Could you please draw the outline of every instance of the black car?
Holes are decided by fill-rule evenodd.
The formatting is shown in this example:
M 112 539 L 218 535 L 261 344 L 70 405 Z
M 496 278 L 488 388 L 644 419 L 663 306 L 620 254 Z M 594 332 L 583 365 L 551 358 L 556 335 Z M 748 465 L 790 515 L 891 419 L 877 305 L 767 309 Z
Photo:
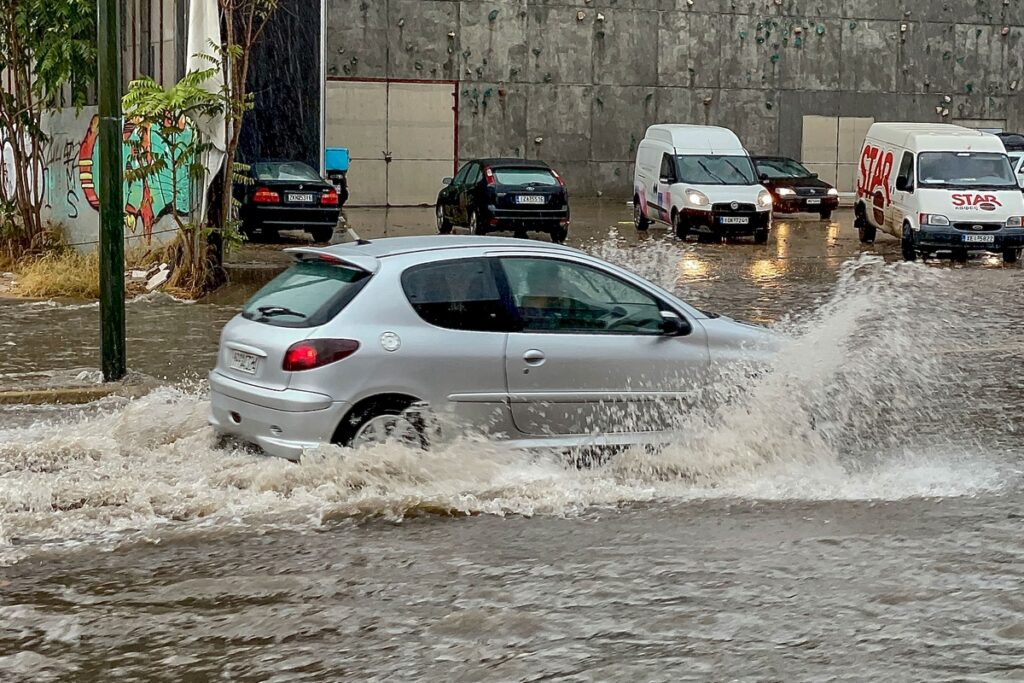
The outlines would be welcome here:
M 753 157 L 756 169 L 762 183 L 772 194 L 774 203 L 773 210 L 779 213 L 792 213 L 803 212 L 818 213 L 822 219 L 829 219 L 839 205 L 839 193 L 833 186 L 819 179 L 818 175 L 812 172 L 795 160 L 784 157 L 762 157 Z
M 265 161 L 252 164 L 247 174 L 252 182 L 235 184 L 234 196 L 240 202 L 239 215 L 242 222 L 242 231 L 248 238 L 258 232 L 266 239 L 275 236 L 278 230 L 287 229 L 306 230 L 316 242 L 325 242 L 331 239 L 340 216 L 340 204 L 338 191 L 335 185 L 322 178 L 317 171 L 305 163 L 294 161 Z
M 546 232 L 556 244 L 564 242 L 567 236 L 570 217 L 567 191 L 561 177 L 544 162 L 515 159 L 477 159 L 464 164 L 454 178 L 445 178 L 445 186 L 439 193 L 436 206 L 437 229 L 440 234 L 450 234 L 454 226 L 466 227 L 473 234 L 480 235 L 497 231 L 513 231 L 517 237 L 525 237 L 528 231 Z

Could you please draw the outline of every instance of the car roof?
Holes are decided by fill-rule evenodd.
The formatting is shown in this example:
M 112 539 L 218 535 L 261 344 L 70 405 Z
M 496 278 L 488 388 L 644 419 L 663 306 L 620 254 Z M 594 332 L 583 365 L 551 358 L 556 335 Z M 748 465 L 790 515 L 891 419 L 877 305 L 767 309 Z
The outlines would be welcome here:
M 293 251 L 332 254 L 343 258 L 349 256 L 369 257 L 378 259 L 419 252 L 436 251 L 449 251 L 476 248 L 509 248 L 554 253 L 580 253 L 574 248 L 534 240 L 466 235 L 434 235 L 426 236 L 394 237 L 343 243 L 321 248 L 301 248 Z
M 480 163 L 485 166 L 496 167 L 504 167 L 533 168 L 550 170 L 550 166 L 546 162 L 538 160 L 529 160 L 513 158 L 485 158 L 470 160 Z

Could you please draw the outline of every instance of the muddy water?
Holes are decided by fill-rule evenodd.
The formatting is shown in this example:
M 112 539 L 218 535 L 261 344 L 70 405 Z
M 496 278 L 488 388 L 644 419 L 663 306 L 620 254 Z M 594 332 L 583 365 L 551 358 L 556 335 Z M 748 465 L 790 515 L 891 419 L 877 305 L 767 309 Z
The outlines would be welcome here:
M 904 265 L 864 256 L 845 224 L 785 223 L 769 245 L 678 246 L 657 233 L 638 243 L 625 225 L 618 239 L 605 237 L 620 219 L 614 214 L 579 232 L 580 245 L 673 287 L 699 305 L 775 325 L 787 340 L 771 370 L 754 382 L 727 377 L 708 393 L 707 404 L 678 420 L 685 439 L 660 453 L 627 453 L 600 467 L 578 471 L 553 455 L 521 456 L 471 434 L 426 454 L 389 447 L 351 453 L 326 448 L 301 466 L 216 448 L 206 425 L 203 385 L 187 380 L 208 368 L 219 324 L 231 315 L 244 287 L 216 303 L 185 305 L 161 298 L 130 307 L 133 366 L 180 382 L 133 403 L 104 402 L 79 409 L 6 408 L 0 435 L 0 680 L 389 680 L 859 680 L 1009 680 L 1024 677 L 1024 520 L 1019 507 L 1024 488 L 1024 307 L 1020 302 L 1024 270 L 992 263 Z M 4 379 L 91 364 L 92 352 L 80 333 L 95 326 L 95 310 L 64 305 L 0 305 L 0 343 L 15 341 L 0 359 Z

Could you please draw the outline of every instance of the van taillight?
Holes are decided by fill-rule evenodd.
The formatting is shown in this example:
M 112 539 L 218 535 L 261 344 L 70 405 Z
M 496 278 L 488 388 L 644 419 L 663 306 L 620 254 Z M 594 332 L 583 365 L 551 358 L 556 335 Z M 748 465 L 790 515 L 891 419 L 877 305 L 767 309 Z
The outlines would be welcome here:
M 253 196 L 253 203 L 274 204 L 280 203 L 280 195 L 266 187 L 263 187 L 256 190 Z
M 292 345 L 285 353 L 283 364 L 283 370 L 293 372 L 315 369 L 349 357 L 359 349 L 359 342 L 347 339 L 314 339 L 300 342 Z
M 321 199 L 320 202 L 322 206 L 338 206 L 339 202 L 339 197 L 337 191 L 334 189 L 330 189 L 321 195 Z

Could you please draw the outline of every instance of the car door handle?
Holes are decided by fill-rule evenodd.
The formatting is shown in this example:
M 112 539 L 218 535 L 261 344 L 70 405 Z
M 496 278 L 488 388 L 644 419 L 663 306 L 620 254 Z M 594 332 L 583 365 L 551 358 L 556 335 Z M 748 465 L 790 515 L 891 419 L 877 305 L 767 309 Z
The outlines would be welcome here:
M 545 361 L 546 357 L 542 351 L 534 349 L 532 349 L 525 352 L 522 359 L 528 364 L 533 365 L 540 365 Z

